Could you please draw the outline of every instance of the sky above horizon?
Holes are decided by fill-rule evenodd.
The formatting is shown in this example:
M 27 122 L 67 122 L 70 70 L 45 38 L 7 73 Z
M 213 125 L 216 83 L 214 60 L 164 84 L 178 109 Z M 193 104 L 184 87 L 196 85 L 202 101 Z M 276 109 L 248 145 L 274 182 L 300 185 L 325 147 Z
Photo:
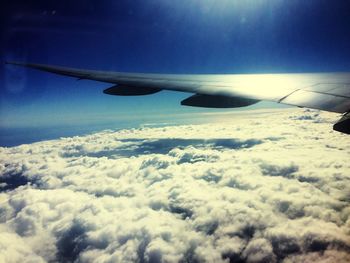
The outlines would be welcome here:
M 350 36 L 348 27 L 349 23 L 350 4 L 346 1 L 259 1 L 215 1 L 211 0 L 195 1 L 84 1 L 7 1 L 1 11 L 1 48 L 4 60 L 13 60 L 112 71 L 173 73 L 241 73 L 346 71 L 350 71 Z M 190 95 L 176 92 L 161 92 L 152 96 L 128 98 L 104 95 L 102 90 L 111 86 L 110 84 L 62 77 L 12 66 L 5 66 L 2 62 L 0 78 L 1 89 L 0 116 L 2 130 L 18 128 L 38 128 L 80 126 L 104 126 L 113 128 L 149 122 L 160 122 L 166 115 L 200 113 L 209 110 L 180 106 L 180 101 Z M 276 107 L 274 104 L 264 103 L 252 107 Z

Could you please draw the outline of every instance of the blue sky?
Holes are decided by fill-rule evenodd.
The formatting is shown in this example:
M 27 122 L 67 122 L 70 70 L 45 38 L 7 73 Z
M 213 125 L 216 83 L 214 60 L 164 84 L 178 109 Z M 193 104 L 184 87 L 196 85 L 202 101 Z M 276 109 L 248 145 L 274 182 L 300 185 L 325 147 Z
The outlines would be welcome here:
M 349 32 L 350 18 L 350 4 L 346 1 L 329 1 L 325 0 L 311 1 L 264 0 L 232 1 L 195 0 L 179 1 L 156 0 L 142 1 L 13 1 L 6 3 L 1 15 L 2 34 L 0 44 L 4 59 L 104 70 L 139 72 L 182 73 L 227 73 L 350 71 L 350 36 Z M 21 137 L 27 129 L 59 131 L 52 137 L 82 130 L 105 128 L 119 128 L 143 123 L 162 122 L 168 120 L 164 116 L 172 116 L 170 121 L 176 120 L 175 114 L 200 113 L 209 110 L 181 107 L 179 102 L 189 94 L 163 92 L 151 96 L 126 98 L 104 95 L 102 90 L 111 86 L 110 84 L 87 81 L 82 81 L 14 67 L 1 65 L 1 91 L 0 117 L 2 130 L 1 135 L 1 145 L 16 144 L 17 136 L 12 143 L 6 142 L 15 127 Z M 267 107 L 273 104 L 257 105 Z

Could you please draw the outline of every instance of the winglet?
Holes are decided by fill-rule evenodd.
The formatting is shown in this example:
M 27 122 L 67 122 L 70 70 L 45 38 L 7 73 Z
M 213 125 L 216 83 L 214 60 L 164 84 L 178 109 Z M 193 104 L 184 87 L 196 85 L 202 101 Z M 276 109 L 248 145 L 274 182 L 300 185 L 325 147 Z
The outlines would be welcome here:
M 333 129 L 334 130 L 343 133 L 350 134 L 350 112 L 349 112 L 344 115 L 343 116 L 338 122 L 334 124 Z

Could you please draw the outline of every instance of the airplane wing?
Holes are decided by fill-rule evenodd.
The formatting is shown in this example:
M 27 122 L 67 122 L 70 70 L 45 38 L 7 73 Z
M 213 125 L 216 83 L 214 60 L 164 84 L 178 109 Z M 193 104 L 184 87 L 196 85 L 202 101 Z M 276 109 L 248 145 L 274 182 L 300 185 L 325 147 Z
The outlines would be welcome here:
M 169 90 L 193 93 L 190 97 L 182 101 L 182 105 L 201 107 L 222 108 L 230 108 L 247 106 L 262 100 L 303 107 L 345 114 L 333 127 L 337 131 L 350 134 L 350 72 L 344 73 L 303 73 L 281 74 L 226 74 L 222 75 L 216 74 L 198 74 L 194 75 L 186 74 L 165 74 L 131 73 L 112 72 L 78 69 L 47 65 L 15 62 L 6 62 L 9 64 L 22 66 L 66 76 L 115 84 L 116 85 L 103 91 L 107 94 L 125 96 L 153 94 L 162 90 Z

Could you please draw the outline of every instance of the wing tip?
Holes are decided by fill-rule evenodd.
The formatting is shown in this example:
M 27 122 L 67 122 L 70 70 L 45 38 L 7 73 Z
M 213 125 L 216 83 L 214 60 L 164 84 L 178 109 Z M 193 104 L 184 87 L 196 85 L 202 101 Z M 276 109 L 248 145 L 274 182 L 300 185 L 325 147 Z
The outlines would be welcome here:
M 21 66 L 25 66 L 28 64 L 23 62 L 9 61 L 5 61 L 5 65 L 14 65 Z

